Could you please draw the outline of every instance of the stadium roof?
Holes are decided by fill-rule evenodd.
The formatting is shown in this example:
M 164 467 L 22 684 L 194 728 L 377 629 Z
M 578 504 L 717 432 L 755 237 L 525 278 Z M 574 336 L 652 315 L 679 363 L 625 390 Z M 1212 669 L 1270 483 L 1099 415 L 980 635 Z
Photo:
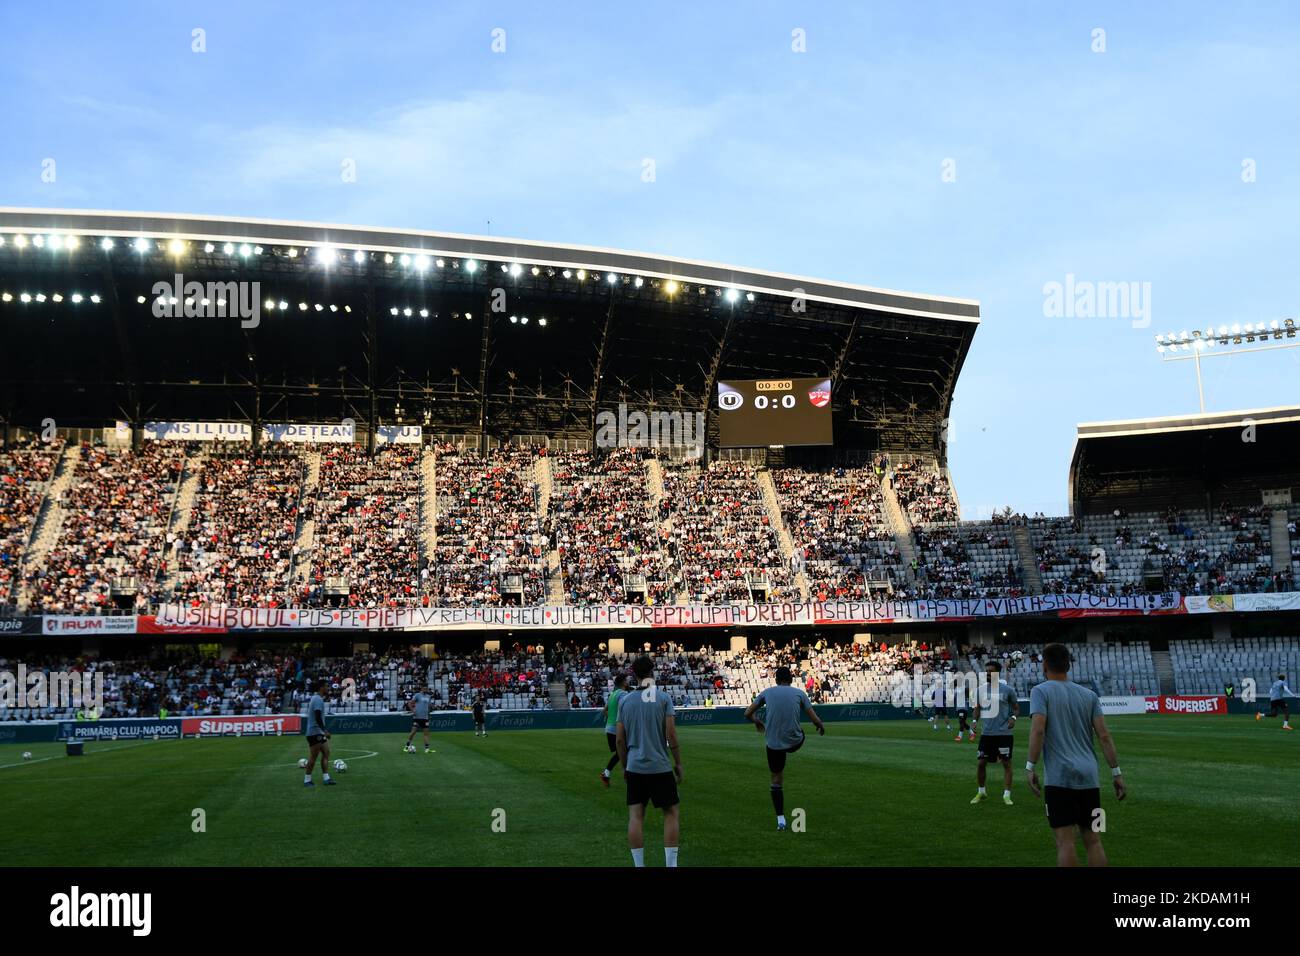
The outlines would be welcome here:
M 168 419 L 414 422 L 448 432 L 583 434 L 598 408 L 618 403 L 657 409 L 706 409 L 720 378 L 827 375 L 833 379 L 837 442 L 852 447 L 907 447 L 937 450 L 955 383 L 979 319 L 979 303 L 658 255 L 515 239 L 337 225 L 177 214 L 0 208 L 0 285 L 9 299 L 0 304 L 0 333 L 7 344 L 0 417 L 18 424 L 53 416 L 61 422 Z M 270 312 L 255 329 L 208 317 L 155 315 L 155 285 L 179 274 L 187 282 L 256 282 Z M 74 294 L 80 307 L 94 305 L 107 320 L 97 324 L 67 315 Z M 71 383 L 79 388 L 74 402 L 64 392 Z
M 1295 451 L 1300 440 L 1300 406 L 1290 406 L 1078 424 L 1070 471 L 1070 498 L 1075 514 L 1098 513 L 1121 507 L 1131 510 L 1159 510 L 1170 506 L 1212 509 L 1225 501 L 1238 505 L 1261 505 L 1261 492 L 1275 491 L 1293 493 L 1300 491 L 1300 458 Z

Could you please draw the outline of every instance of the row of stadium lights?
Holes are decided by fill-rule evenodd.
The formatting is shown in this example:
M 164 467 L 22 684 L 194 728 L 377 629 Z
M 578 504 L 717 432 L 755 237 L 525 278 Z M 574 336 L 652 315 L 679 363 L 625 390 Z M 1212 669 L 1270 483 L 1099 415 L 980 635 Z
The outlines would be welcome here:
M 1295 337 L 1296 332 L 1294 320 L 1289 318 L 1281 321 L 1275 320 L 1268 322 L 1226 325 L 1219 326 L 1217 330 L 1213 328 L 1160 335 L 1155 336 L 1158 352 L 1204 349 L 1220 345 L 1249 343 Z
M 33 236 L 30 240 L 20 233 L 12 239 L 16 248 L 23 249 L 30 245 L 55 251 L 75 251 L 80 245 L 79 237 L 70 235 Z M 419 273 L 426 272 L 432 266 L 440 269 L 446 267 L 447 259 L 419 253 L 414 255 L 383 253 L 384 264 L 396 263 L 405 268 L 412 268 Z M 142 254 L 161 249 L 175 256 L 183 256 L 189 251 L 189 242 L 179 239 L 172 239 L 165 242 L 138 237 L 129 244 L 136 252 Z M 262 255 L 265 250 L 261 245 L 226 243 L 221 247 L 223 254 L 245 258 Z M 327 269 L 339 260 L 341 252 L 333 246 L 315 246 L 315 258 Z M 605 275 L 606 283 L 612 286 L 622 282 L 641 289 L 646 280 L 639 276 L 621 276 L 611 272 Z M 714 294 L 722 296 L 729 304 L 739 301 L 742 292 L 733 287 L 714 289 Z M 589 275 L 586 269 L 566 269 L 561 270 L 562 278 L 585 282 Z M 500 263 L 501 272 L 518 278 L 525 268 L 519 263 Z M 690 288 L 670 279 L 662 283 L 663 290 L 671 296 Z M 369 261 L 370 253 L 359 249 L 352 252 L 352 261 L 361 266 Z M 462 267 L 469 274 L 475 274 L 481 265 L 475 259 L 465 259 Z M 115 239 L 104 237 L 99 242 L 100 248 L 107 253 L 116 247 Z M 299 258 L 298 247 L 287 247 L 283 252 L 289 259 Z M 205 253 L 213 254 L 218 247 L 209 241 L 202 246 Z M 541 275 L 541 266 L 531 266 L 530 271 L 533 276 Z M 706 296 L 709 288 L 700 284 L 697 294 Z M 462 268 L 461 260 L 452 259 L 452 268 Z M 755 294 L 750 292 L 744 296 L 749 303 L 755 300 Z M 589 276 L 598 283 L 601 279 L 600 274 L 594 273 Z M 6 244 L 6 238 L 0 234 L 0 248 Z M 653 288 L 661 287 L 657 280 L 651 280 Z M 548 275 L 553 276 L 556 270 L 548 268 Z
M 48 296 L 44 293 L 33 293 L 23 292 L 16 295 L 5 290 L 0 295 L 0 301 L 7 304 L 17 300 L 23 304 L 52 302 L 57 304 L 65 301 L 65 296 L 57 292 L 53 293 Z M 97 305 L 102 301 L 98 294 L 92 294 L 84 297 L 81 293 L 74 293 L 66 298 L 74 304 L 80 304 L 85 300 Z

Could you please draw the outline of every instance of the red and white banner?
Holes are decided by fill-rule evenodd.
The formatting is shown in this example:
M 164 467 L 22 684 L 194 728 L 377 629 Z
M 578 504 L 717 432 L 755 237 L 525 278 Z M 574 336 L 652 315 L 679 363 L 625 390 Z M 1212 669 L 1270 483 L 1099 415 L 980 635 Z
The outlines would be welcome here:
M 228 630 L 387 630 L 528 629 L 762 627 L 959 621 L 1025 615 L 1088 615 L 1178 613 L 1182 604 L 1178 593 L 1147 596 L 1046 595 L 1015 598 L 902 601 L 792 602 L 770 604 L 538 606 L 517 607 L 332 609 L 199 607 L 164 605 L 155 616 L 139 618 L 140 633 L 217 632 Z
M 1159 695 L 1145 698 L 1147 712 L 1198 715 L 1228 714 L 1227 699 L 1224 695 L 1210 696 Z
M 83 616 L 45 616 L 42 620 L 42 633 L 49 635 L 74 635 L 93 636 L 97 634 L 137 634 L 137 620 L 134 615 L 108 616 L 85 615 Z
M 182 719 L 182 735 L 223 736 L 244 736 L 298 734 L 302 728 L 302 719 L 300 715 L 282 715 L 240 716 L 223 715 L 219 716 L 187 717 Z
M 1104 696 L 1099 698 L 1103 715 L 1122 714 L 1142 714 L 1147 712 L 1147 698 L 1140 696 Z

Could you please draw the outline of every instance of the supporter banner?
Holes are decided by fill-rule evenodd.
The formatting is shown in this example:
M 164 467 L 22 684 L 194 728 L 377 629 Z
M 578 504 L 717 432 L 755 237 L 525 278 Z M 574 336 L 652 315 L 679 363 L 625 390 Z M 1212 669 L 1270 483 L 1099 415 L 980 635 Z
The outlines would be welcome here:
M 1148 711 L 1147 698 L 1140 696 L 1102 696 L 1100 700 L 1100 705 L 1104 714 L 1142 714 Z
M 397 444 L 421 444 L 423 439 L 421 426 L 379 426 L 376 430 L 376 445 Z
M 178 718 L 156 719 L 138 719 L 124 718 L 87 721 L 60 721 L 59 726 L 59 738 L 75 740 L 116 739 L 180 739 L 182 720 Z
M 1227 699 L 1224 695 L 1212 696 L 1193 696 L 1161 695 L 1156 697 L 1148 697 L 1144 698 L 1146 712 L 1203 715 L 1220 715 L 1228 713 Z
M 252 427 L 246 423 L 220 422 L 146 422 L 143 427 L 143 436 L 145 440 L 220 441 L 231 441 L 252 442 Z
M 225 736 L 241 736 L 299 734 L 302 729 L 302 717 L 296 714 L 288 715 L 277 714 L 273 715 L 239 716 L 207 716 L 182 718 L 182 735 Z
M 1069 612 L 1076 616 L 1127 611 L 1133 613 L 1177 613 L 1181 606 L 1179 594 L 1103 598 L 1087 595 L 1048 595 L 1022 598 L 927 601 L 794 602 L 758 605 L 628 605 L 456 608 L 346 609 L 253 608 L 162 606 L 155 616 L 139 618 L 139 632 L 246 630 L 388 630 L 524 629 L 756 627 L 942 621 Z
M 263 441 L 270 443 L 351 443 L 355 441 L 355 423 L 348 421 L 335 424 L 268 424 L 263 429 Z
M 44 616 L 42 623 L 42 633 L 49 635 L 77 634 L 82 635 L 109 634 L 137 634 L 137 621 L 135 615 L 103 616 L 86 615 L 84 616 Z

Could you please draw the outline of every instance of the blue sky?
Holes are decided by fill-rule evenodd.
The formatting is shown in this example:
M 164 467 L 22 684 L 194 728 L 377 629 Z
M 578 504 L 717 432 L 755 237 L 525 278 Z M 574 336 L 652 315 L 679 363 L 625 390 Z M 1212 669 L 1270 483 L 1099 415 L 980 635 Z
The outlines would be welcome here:
M 1300 252 L 1300 10 L 1293 4 L 871 3 L 335 3 L 285 5 L 228 0 L 223 3 L 0 4 L 0 204 L 168 211 L 316 220 L 480 233 L 500 235 L 635 249 L 980 300 L 984 319 L 958 385 L 951 432 L 951 464 L 967 518 L 1001 505 L 1063 513 L 1075 423 L 1196 411 L 1192 364 L 1161 365 L 1152 345 L 1155 332 L 1296 316 Z M 1296 403 L 1300 350 L 1206 361 L 1207 408 L 1221 410 Z M 1137 329 L 1129 317 L 1045 317 L 1044 284 L 1080 280 L 1150 283 L 1151 327 Z M 41 182 L 42 160 L 56 159 L 57 181 Z M 207 52 L 191 52 L 192 29 L 205 30 Z M 342 182 L 343 159 L 356 160 L 357 182 Z M 806 31 L 806 53 L 792 52 L 792 30 Z M 655 160 L 655 182 L 642 182 L 642 159 Z M 493 29 L 505 30 L 505 52 L 491 51 Z M 1105 52 L 1093 52 L 1095 29 L 1105 30 Z M 944 160 L 954 161 L 955 181 L 943 182 Z M 1245 160 L 1254 161 L 1254 182 L 1242 182 Z

